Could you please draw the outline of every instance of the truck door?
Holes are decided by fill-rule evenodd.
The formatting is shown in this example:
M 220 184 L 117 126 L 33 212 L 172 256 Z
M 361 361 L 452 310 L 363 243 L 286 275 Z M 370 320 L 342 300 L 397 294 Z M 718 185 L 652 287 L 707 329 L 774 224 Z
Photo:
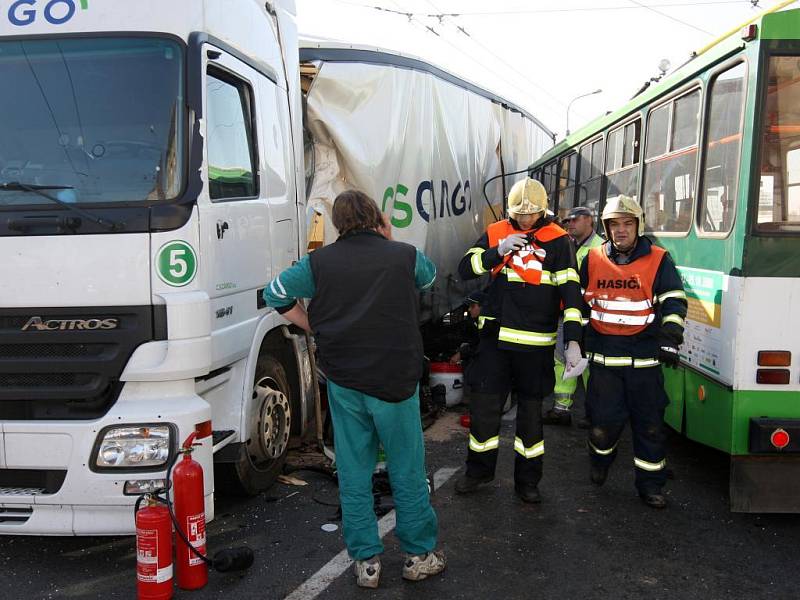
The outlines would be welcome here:
M 257 314 L 257 294 L 271 277 L 272 267 L 270 252 L 270 212 L 264 168 L 262 139 L 260 85 L 266 76 L 222 50 L 206 43 L 203 52 L 205 67 L 204 105 L 205 143 L 204 178 L 207 182 L 206 190 L 198 200 L 202 264 L 211 303 L 213 336 L 223 338 L 213 345 L 213 365 L 222 366 L 245 356 L 250 347 L 252 332 L 251 325 Z
M 259 83 L 261 92 L 260 97 L 262 104 L 261 120 L 264 133 L 263 140 L 266 186 L 270 209 L 271 223 L 270 234 L 272 257 L 272 264 L 276 274 L 291 265 L 298 258 L 298 231 L 297 224 L 298 212 L 292 165 L 292 140 L 288 107 L 287 91 L 268 79 L 262 78 Z

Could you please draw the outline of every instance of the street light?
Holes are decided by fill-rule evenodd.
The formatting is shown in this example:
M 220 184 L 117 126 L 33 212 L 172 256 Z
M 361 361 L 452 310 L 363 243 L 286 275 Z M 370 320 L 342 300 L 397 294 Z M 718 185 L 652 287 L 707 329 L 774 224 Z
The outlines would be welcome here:
M 576 100 L 589 96 L 601 93 L 603 89 L 597 89 L 597 90 L 587 93 L 578 96 L 569 101 L 567 108 L 566 121 L 566 130 L 565 137 L 569 135 L 570 131 L 569 130 L 569 114 L 571 106 Z

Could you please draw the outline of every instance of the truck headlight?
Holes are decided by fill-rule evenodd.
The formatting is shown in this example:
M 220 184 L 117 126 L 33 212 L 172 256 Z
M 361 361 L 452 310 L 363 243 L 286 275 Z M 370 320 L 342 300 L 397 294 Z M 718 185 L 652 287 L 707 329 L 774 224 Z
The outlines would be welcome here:
M 155 470 L 166 465 L 170 457 L 172 445 L 172 428 L 168 425 L 136 425 L 134 426 L 112 427 L 107 428 L 100 433 L 96 446 L 93 466 L 98 469 L 142 469 Z

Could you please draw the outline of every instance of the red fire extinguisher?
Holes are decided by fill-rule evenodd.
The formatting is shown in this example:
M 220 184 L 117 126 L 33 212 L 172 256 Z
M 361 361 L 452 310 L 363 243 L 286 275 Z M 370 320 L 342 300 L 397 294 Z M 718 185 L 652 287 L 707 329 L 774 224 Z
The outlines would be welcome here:
M 147 503 L 145 507 L 137 510 L 135 514 L 137 558 L 137 599 L 142 600 L 170 600 L 173 595 L 172 527 L 170 515 L 167 507 L 149 496 L 143 498 Z
M 192 446 L 197 432 L 193 432 L 186 439 L 180 451 L 183 455 L 182 460 L 178 461 L 173 470 L 174 502 L 174 510 L 179 529 L 183 536 L 179 534 L 176 543 L 176 565 L 178 586 L 182 589 L 193 590 L 203 588 L 208 583 L 208 567 L 206 561 L 195 553 L 186 545 L 187 540 L 202 556 L 206 555 L 206 541 L 203 470 L 200 464 L 192 459 L 191 454 L 193 450 Z

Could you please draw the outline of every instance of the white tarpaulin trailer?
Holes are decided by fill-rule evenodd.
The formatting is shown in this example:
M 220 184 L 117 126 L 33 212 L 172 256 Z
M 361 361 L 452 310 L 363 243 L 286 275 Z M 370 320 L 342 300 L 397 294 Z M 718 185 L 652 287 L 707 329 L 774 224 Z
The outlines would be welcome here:
M 317 41 L 301 43 L 300 53 L 302 82 L 305 95 L 306 164 L 309 205 L 323 219 L 325 236 L 316 235 L 318 242 L 330 243 L 337 238 L 329 216 L 334 197 L 344 189 L 359 188 L 375 199 L 392 220 L 394 238 L 417 246 L 435 261 L 439 275 L 432 291 L 423 296 L 423 317 L 439 316 L 458 306 L 471 287 L 458 280 L 456 265 L 467 248 L 502 211 L 505 192 L 522 174 L 498 178 L 486 188 L 491 208 L 483 196 L 484 183 L 494 176 L 523 169 L 553 144 L 553 134 L 534 117 L 493 94 L 421 60 L 380 50 Z

